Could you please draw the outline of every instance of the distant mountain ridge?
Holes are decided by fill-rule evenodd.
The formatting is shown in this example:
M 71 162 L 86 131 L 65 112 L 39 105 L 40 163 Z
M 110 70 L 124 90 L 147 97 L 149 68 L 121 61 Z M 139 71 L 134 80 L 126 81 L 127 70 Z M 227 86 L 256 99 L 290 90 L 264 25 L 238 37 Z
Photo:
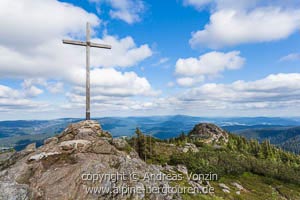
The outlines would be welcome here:
M 110 117 L 96 118 L 96 120 L 101 123 L 102 127 L 112 133 L 113 137 L 126 136 L 131 136 L 137 127 L 139 127 L 146 134 L 154 136 L 161 139 L 164 139 L 176 137 L 183 132 L 187 133 L 192 129 L 195 124 L 202 123 L 213 123 L 232 133 L 240 133 L 244 130 L 260 129 L 269 128 L 267 129 L 288 128 L 300 126 L 300 118 L 259 117 L 228 117 L 226 118 L 198 117 L 182 115 L 175 115 L 173 116 L 160 116 L 138 117 Z M 28 143 L 36 142 L 39 146 L 43 140 L 56 134 L 62 131 L 67 124 L 80 121 L 82 119 L 76 118 L 62 118 L 64 119 L 48 120 L 27 120 L 5 121 L 0 121 L 0 147 L 14 146 L 18 150 L 22 150 Z M 285 141 L 288 145 L 294 141 Z

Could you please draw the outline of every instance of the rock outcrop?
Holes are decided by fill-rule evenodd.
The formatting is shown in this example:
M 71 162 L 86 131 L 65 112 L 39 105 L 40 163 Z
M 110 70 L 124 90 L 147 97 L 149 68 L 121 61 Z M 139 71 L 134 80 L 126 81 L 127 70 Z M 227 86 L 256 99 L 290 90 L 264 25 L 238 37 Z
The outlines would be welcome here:
M 190 151 L 194 153 L 199 152 L 199 150 L 196 146 L 195 144 L 190 143 L 186 143 L 182 149 L 183 154 L 184 153 L 188 153 L 186 152 Z
M 24 150 L 8 157 L 0 172 L 0 199 L 10 200 L 29 199 L 41 200 L 45 199 L 58 200 L 66 200 L 70 199 L 74 200 L 99 199 L 141 199 L 145 197 L 148 199 L 181 199 L 173 194 L 154 193 L 138 192 L 126 192 L 122 194 L 113 192 L 114 188 L 125 186 L 132 188 L 138 188 L 142 189 L 155 186 L 157 188 L 170 185 L 167 180 L 145 180 L 143 176 L 147 173 L 156 174 L 161 174 L 161 167 L 153 165 L 148 165 L 140 159 L 138 157 L 135 151 L 128 151 L 127 143 L 118 139 L 114 141 L 110 134 L 102 130 L 100 125 L 94 121 L 84 121 L 71 125 L 59 135 L 44 141 L 44 145 L 36 149 L 34 144 Z M 101 188 L 105 188 L 105 191 L 95 191 L 95 188 Z M 124 175 L 115 180 L 117 174 Z M 133 173 L 135 178 L 129 178 Z M 121 151 L 122 148 L 127 149 L 127 151 Z
M 193 128 L 193 129 L 189 134 L 189 136 L 193 138 L 197 138 L 203 140 L 203 142 L 210 144 L 214 143 L 218 144 L 221 143 L 227 143 L 228 141 L 228 134 L 224 130 L 213 124 L 207 123 L 201 123 L 197 125 Z

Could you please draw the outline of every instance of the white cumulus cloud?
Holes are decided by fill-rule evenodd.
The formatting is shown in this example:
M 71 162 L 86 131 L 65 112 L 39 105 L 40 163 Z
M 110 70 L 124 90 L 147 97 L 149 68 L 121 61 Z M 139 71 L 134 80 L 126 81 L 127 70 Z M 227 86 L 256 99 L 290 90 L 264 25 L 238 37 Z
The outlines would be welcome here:
M 189 42 L 193 48 L 204 46 L 215 49 L 242 44 L 250 43 L 269 42 L 287 38 L 298 30 L 300 29 L 300 9 L 296 6 L 292 6 L 288 3 L 286 4 L 274 2 L 276 3 L 264 2 L 259 0 L 255 1 L 243 0 L 245 1 L 238 1 L 238 4 L 232 2 L 232 0 L 224 0 L 220 1 L 213 1 L 216 8 L 212 10 L 209 23 L 202 29 L 192 33 L 192 37 Z
M 149 96 L 157 95 L 160 91 L 154 91 L 147 79 L 143 77 L 139 77 L 135 72 L 126 72 L 122 73 L 114 69 L 95 69 L 91 71 L 91 82 L 92 88 L 91 90 L 94 95 L 111 96 L 119 96 L 126 97 L 138 95 Z M 85 91 L 85 80 L 84 78 L 85 74 L 83 69 L 82 72 L 72 78 L 73 83 L 78 85 L 73 90 L 83 95 Z
M 236 81 L 230 84 L 217 84 L 213 83 L 205 84 L 197 88 L 190 89 L 184 96 L 183 99 L 190 101 L 196 101 L 203 100 L 225 102 L 233 104 L 247 103 L 249 104 L 254 103 L 258 103 L 268 105 L 272 102 L 277 102 L 279 107 L 281 102 L 285 103 L 298 100 L 300 96 L 300 88 L 299 84 L 297 84 L 300 80 L 300 74 L 296 73 L 289 74 L 272 74 L 262 79 L 253 81 L 244 81 L 242 80 Z
M 200 82 L 204 81 L 204 76 L 199 76 L 201 77 L 187 77 L 177 78 L 176 82 L 177 82 L 178 85 L 185 87 L 189 87 L 194 85 Z
M 98 26 L 101 21 L 98 17 L 85 11 L 81 8 L 54 0 L 46 0 L 42 1 L 30 0 L 24 0 L 14 1 L 4 0 L 0 2 L 0 17 L 7 19 L 0 22 L 0 25 L 3 29 L 0 34 L 0 78 L 35 79 L 41 78 L 44 79 L 61 80 L 70 83 L 73 77 L 78 75 L 78 72 L 85 74 L 85 48 L 78 46 L 66 45 L 61 43 L 63 38 L 71 38 L 80 39 L 85 37 L 85 24 L 88 20 L 93 27 Z M 149 46 L 145 44 L 138 46 L 130 36 L 119 38 L 116 36 L 105 35 L 101 38 L 92 36 L 92 41 L 112 45 L 112 50 L 107 50 L 91 48 L 91 65 L 94 67 L 129 67 L 134 66 L 152 55 L 152 51 Z M 62 88 L 62 83 L 56 85 L 52 85 L 47 88 L 53 92 L 56 92 Z M 36 87 L 32 86 L 31 91 L 35 94 L 42 93 Z M 10 8 L 15 6 L 15 10 Z
M 245 64 L 245 59 L 240 56 L 240 51 L 234 51 L 226 53 L 213 51 L 215 52 L 210 52 L 200 56 L 199 58 L 192 58 L 194 57 L 184 59 L 182 58 L 178 59 L 176 63 L 176 67 L 175 71 L 177 75 L 182 77 L 177 79 L 177 83 L 182 86 L 191 86 L 195 84 L 204 80 L 205 76 L 215 76 L 226 70 L 235 70 L 240 68 Z
M 18 110 L 43 108 L 47 106 L 47 104 L 46 103 L 38 102 L 33 101 L 30 97 L 31 94 L 28 95 L 28 91 L 18 90 L 12 88 L 4 85 L 0 85 L 0 112 L 8 112 Z M 28 89 L 34 96 L 35 94 L 40 92 L 39 89 L 35 88 L 36 87 L 32 87 Z
M 1 25 L 0 42 L 1 46 L 5 46 L 12 50 L 19 52 L 26 49 L 28 54 L 33 54 L 30 50 L 54 38 L 58 38 L 64 35 L 81 36 L 85 31 L 85 24 L 88 20 L 93 26 L 99 25 L 101 21 L 96 15 L 87 12 L 81 8 L 54 0 L 45 0 L 41 1 L 37 0 L 19 0 L 15 1 L 5 0 L 0 0 L 0 18 L 6 20 L 1 20 L 0 25 Z
M 280 57 L 280 61 L 293 61 L 300 60 L 300 53 L 292 53 L 290 54 L 285 56 L 281 58 Z
M 120 39 L 114 36 L 105 35 L 102 39 L 94 39 L 94 42 L 101 43 L 110 44 L 113 48 L 108 51 L 97 51 L 97 49 L 93 50 L 93 54 L 92 61 L 96 66 L 109 67 L 130 67 L 135 65 L 144 60 L 152 55 L 152 51 L 149 46 L 146 44 L 139 46 L 136 45 L 132 37 L 126 37 Z

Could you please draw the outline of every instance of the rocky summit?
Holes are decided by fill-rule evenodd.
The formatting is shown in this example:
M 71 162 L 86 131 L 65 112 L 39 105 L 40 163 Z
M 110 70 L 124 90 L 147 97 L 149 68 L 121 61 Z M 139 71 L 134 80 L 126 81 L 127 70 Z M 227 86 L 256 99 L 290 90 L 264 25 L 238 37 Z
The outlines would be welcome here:
M 222 129 L 217 126 L 213 124 L 207 123 L 200 123 L 195 126 L 189 134 L 190 137 L 201 139 L 206 143 L 212 144 L 213 143 L 227 143 L 228 141 L 228 133 Z
M 146 197 L 150 199 L 181 199 L 171 194 L 154 193 L 148 194 L 142 192 L 138 193 L 112 193 L 113 186 L 127 186 L 143 188 L 151 186 L 161 187 L 170 184 L 165 180 L 146 180 L 142 179 L 146 173 L 157 174 L 162 174 L 161 167 L 154 165 L 148 165 L 140 159 L 135 151 L 130 149 L 130 147 L 124 139 L 113 139 L 109 133 L 102 130 L 101 126 L 96 121 L 83 121 L 75 124 L 72 124 L 59 135 L 45 140 L 43 146 L 35 149 L 35 144 L 28 145 L 27 148 L 22 151 L 9 154 L 5 159 L 0 162 L 0 199 L 10 200 L 41 199 L 58 200 L 93 199 L 141 199 Z M 100 180 L 100 174 L 107 176 L 117 174 L 135 174 L 136 179 L 123 179 L 103 178 Z M 93 187 L 104 187 L 109 191 L 95 194 L 87 191 Z

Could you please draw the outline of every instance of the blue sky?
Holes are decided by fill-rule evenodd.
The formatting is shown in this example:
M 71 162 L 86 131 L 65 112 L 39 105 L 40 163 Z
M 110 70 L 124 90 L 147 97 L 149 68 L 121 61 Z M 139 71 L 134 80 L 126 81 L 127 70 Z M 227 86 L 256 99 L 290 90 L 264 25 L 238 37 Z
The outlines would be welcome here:
M 184 114 L 198 116 L 299 116 L 300 106 L 300 72 L 299 68 L 300 58 L 300 7 L 295 0 L 282 1 L 242 0 L 238 2 L 231 0 L 167 0 L 163 1 L 135 0 L 22 0 L 15 2 L 4 0 L 0 4 L 0 13 L 2 30 L 0 34 L 0 120 L 17 119 L 44 119 L 66 117 L 83 117 L 85 111 L 84 102 L 85 51 L 83 47 L 69 46 L 61 44 L 61 39 L 85 39 L 85 22 L 90 21 L 93 33 L 92 40 L 96 42 L 111 44 L 114 49 L 108 50 L 91 49 L 92 71 L 92 116 L 128 116 Z

